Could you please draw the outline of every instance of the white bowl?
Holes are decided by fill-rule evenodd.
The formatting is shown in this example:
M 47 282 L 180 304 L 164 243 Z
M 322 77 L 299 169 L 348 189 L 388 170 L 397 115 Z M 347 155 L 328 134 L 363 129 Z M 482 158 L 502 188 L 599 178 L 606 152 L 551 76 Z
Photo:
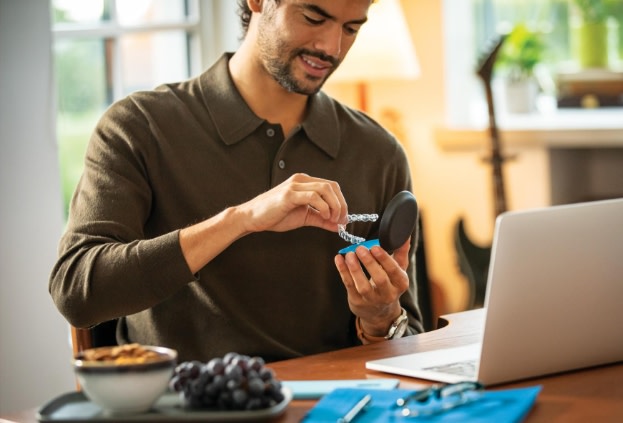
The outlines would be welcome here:
M 177 351 L 168 348 L 152 346 L 140 346 L 142 348 L 158 353 L 157 359 L 142 363 L 116 363 L 112 361 L 91 361 L 85 359 L 84 352 L 73 359 L 74 370 L 79 383 L 87 397 L 93 402 L 101 407 L 106 414 L 130 414 L 146 412 L 166 390 L 177 361 Z M 107 349 L 112 347 L 101 347 L 90 351 Z

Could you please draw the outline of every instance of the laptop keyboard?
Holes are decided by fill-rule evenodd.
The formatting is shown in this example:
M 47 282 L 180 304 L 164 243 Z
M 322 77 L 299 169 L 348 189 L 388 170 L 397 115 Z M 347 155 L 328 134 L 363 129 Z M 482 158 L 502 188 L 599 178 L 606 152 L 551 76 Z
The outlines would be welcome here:
M 474 360 L 468 360 L 470 361 L 465 361 L 442 365 L 425 368 L 424 370 L 428 370 L 443 373 L 456 375 L 460 376 L 473 377 L 476 375 L 476 365 L 478 363 Z

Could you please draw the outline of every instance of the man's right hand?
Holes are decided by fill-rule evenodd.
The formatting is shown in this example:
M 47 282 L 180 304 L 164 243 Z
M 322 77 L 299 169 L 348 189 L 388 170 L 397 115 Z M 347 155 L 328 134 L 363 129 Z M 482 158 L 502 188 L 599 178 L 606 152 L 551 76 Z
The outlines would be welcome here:
M 282 183 L 247 202 L 227 209 L 215 216 L 180 231 L 180 246 L 190 270 L 193 275 L 236 240 L 250 233 L 265 231 L 283 232 L 306 226 L 312 226 L 336 232 L 338 223 L 347 223 L 347 207 L 345 199 L 337 182 L 296 173 Z
M 312 177 L 298 172 L 279 185 L 236 208 L 245 218 L 245 228 L 248 233 L 253 232 L 268 231 L 283 232 L 306 226 L 313 226 L 336 232 L 338 223 L 345 223 L 347 219 L 347 205 L 339 186 L 336 182 L 324 179 Z

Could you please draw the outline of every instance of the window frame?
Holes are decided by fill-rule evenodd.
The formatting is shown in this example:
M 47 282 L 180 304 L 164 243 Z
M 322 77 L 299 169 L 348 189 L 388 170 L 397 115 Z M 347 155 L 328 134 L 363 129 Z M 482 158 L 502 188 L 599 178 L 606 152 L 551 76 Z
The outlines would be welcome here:
M 444 75 L 446 111 L 445 116 L 445 126 L 451 128 L 482 128 L 488 126 L 489 121 L 483 83 L 477 76 L 475 70 L 477 65 L 475 57 L 477 51 L 483 52 L 483 46 L 476 46 L 477 34 L 482 38 L 484 34 L 495 34 L 497 25 L 494 14 L 494 0 L 482 0 L 482 16 L 476 17 L 473 0 L 442 0 L 442 10 L 444 22 Z M 503 107 L 498 107 L 502 99 L 501 86 L 502 80 L 494 75 L 492 82 L 497 121 L 500 127 L 527 128 L 542 127 L 544 121 L 552 120 L 563 127 L 572 127 L 578 124 L 578 119 L 582 124 L 589 125 L 596 115 L 602 116 L 610 123 L 610 116 L 620 113 L 621 108 L 606 108 L 591 110 L 573 108 L 561 109 L 554 106 L 555 98 L 545 98 L 545 111 L 523 114 L 506 113 Z M 563 58 L 557 65 L 563 71 L 574 64 Z M 623 57 L 620 57 L 615 70 L 623 70 Z M 482 23 L 482 28 L 476 28 L 477 17 Z M 551 75 L 554 82 L 555 75 Z M 618 24 L 623 25 L 623 20 Z M 551 62 L 548 66 L 554 66 Z
M 110 58 L 111 74 L 112 102 L 117 101 L 127 94 L 123 92 L 123 83 L 121 50 L 119 47 L 120 39 L 126 35 L 140 33 L 155 33 L 176 30 L 188 33 L 187 48 L 187 68 L 189 77 L 201 71 L 202 65 L 202 56 L 201 39 L 203 19 L 210 16 L 201 12 L 200 0 L 187 0 L 188 14 L 185 19 L 166 22 L 133 24 L 134 25 L 121 25 L 118 21 L 116 13 L 116 3 L 122 0 L 110 0 L 112 4 L 109 21 L 86 23 L 52 23 L 52 42 L 55 43 L 60 40 L 88 38 L 99 38 L 106 42 L 110 42 L 112 53 Z
M 206 27 L 212 27 L 217 18 L 214 12 L 221 5 L 219 0 L 185 0 L 184 6 L 187 14 L 183 18 L 166 21 L 131 24 L 121 24 L 117 18 L 116 9 L 118 2 L 127 0 L 110 0 L 110 9 L 106 20 L 91 22 L 50 23 L 52 41 L 51 46 L 64 41 L 98 40 L 104 44 L 107 51 L 104 60 L 106 80 L 105 108 L 127 96 L 129 92 L 124 82 L 122 41 L 124 37 L 139 34 L 156 35 L 172 31 L 184 32 L 186 38 L 184 59 L 185 75 L 180 76 L 180 81 L 200 74 L 204 66 L 203 58 L 208 50 L 219 46 L 219 33 L 210 33 L 211 43 L 207 51 L 203 41 L 206 36 Z M 77 161 L 76 151 L 80 154 L 76 146 L 62 129 L 61 120 L 64 114 L 60 107 L 60 102 L 58 81 L 54 77 L 53 88 L 56 97 L 54 114 L 56 146 L 59 153 L 59 161 L 63 203 L 66 219 L 68 215 L 70 201 L 85 163 Z M 85 132 L 83 139 L 84 145 L 78 148 L 86 148 L 89 139 Z M 155 85 L 168 82 L 155 80 L 150 82 Z M 50 11 L 54 7 L 50 2 Z M 54 53 L 51 60 L 56 60 Z

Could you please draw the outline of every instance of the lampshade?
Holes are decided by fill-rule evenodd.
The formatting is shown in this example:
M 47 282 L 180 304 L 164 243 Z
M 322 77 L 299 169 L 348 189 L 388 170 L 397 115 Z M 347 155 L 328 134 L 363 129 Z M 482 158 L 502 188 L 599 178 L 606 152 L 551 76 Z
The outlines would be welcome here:
M 378 0 L 369 7 L 368 20 L 361 28 L 353 45 L 340 66 L 330 78 L 331 82 L 360 82 L 378 80 L 415 79 L 419 76 L 420 70 L 415 51 L 402 10 L 399 0 Z

